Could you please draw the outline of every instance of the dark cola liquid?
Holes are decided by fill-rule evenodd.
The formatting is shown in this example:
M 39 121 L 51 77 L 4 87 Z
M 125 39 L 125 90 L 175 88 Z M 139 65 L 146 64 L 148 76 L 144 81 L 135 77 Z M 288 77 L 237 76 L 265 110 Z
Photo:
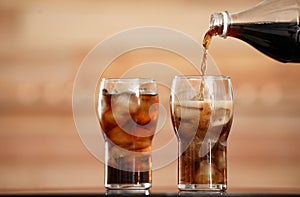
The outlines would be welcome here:
M 292 23 L 274 23 L 252 24 L 236 24 L 230 25 L 228 31 L 227 35 L 229 36 L 238 38 L 248 43 L 260 51 L 274 59 L 285 63 L 289 62 L 300 63 L 300 28 L 298 23 L 294 22 Z
M 180 190 L 199 189 L 207 188 L 221 190 L 225 190 L 227 186 L 227 140 L 233 120 L 233 106 L 231 101 L 215 101 L 213 109 L 210 102 L 203 101 L 199 101 L 182 101 L 179 103 L 173 102 L 173 109 L 171 113 L 173 126 L 179 142 L 179 151 L 180 155 L 178 161 L 178 186 Z
M 232 24 L 228 26 L 227 36 L 234 37 L 244 41 L 251 45 L 261 52 L 274 59 L 281 62 L 286 63 L 300 63 L 300 27 L 299 23 L 295 22 L 288 23 L 248 23 Z M 221 34 L 222 30 L 222 27 L 216 27 L 215 29 L 211 29 L 207 32 L 203 41 L 203 46 L 207 49 L 212 36 L 217 34 Z
M 133 187 L 139 186 L 142 188 L 146 184 L 151 184 L 152 180 L 152 173 L 151 169 L 152 163 L 151 155 L 152 147 L 152 141 L 156 127 L 158 115 L 158 94 L 137 94 L 129 92 L 110 94 L 104 92 L 102 96 L 100 122 L 104 136 L 106 140 L 105 157 L 106 157 L 105 166 L 106 167 L 105 174 L 105 185 L 109 188 L 119 188 L 125 184 L 124 188 L 132 186 Z
M 107 184 L 132 184 L 141 183 L 139 184 L 146 183 L 151 183 L 152 179 L 151 175 L 151 171 L 141 172 L 132 172 L 121 170 L 108 166 L 107 167 L 107 174 L 108 178 L 107 180 Z
M 227 183 L 227 158 L 226 160 L 227 149 L 226 140 L 229 134 L 232 122 L 232 117 L 226 124 L 216 127 L 212 127 L 206 130 L 199 129 L 200 132 L 195 134 L 195 136 L 188 146 L 185 145 L 183 140 L 179 145 L 179 149 L 183 148 L 185 150 L 179 150 L 183 153 L 179 158 L 178 164 L 179 172 L 179 184 L 220 184 L 226 187 Z M 218 135 L 218 140 L 214 141 L 208 141 L 205 145 L 203 140 L 204 136 L 207 132 L 214 132 L 214 130 L 221 134 Z M 204 152 L 206 153 L 202 155 L 198 153 Z M 204 148 L 208 150 L 200 150 Z

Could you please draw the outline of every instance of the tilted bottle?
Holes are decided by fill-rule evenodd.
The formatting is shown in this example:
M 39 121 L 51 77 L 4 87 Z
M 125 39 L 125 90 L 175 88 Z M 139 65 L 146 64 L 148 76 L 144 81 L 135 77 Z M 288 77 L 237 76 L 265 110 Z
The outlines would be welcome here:
M 230 13 L 226 11 L 219 13 L 215 13 L 211 15 L 210 28 L 206 35 L 211 38 L 213 36 L 218 35 L 224 38 L 229 37 L 233 37 L 244 41 L 256 48 L 256 49 L 272 58 L 285 63 L 289 62 L 294 63 L 300 63 L 300 0 L 264 0 L 255 6 L 242 12 L 234 13 Z

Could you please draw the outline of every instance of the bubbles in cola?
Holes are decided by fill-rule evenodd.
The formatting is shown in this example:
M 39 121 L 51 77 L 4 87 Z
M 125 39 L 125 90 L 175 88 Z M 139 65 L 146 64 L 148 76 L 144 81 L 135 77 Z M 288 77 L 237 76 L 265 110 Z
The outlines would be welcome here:
M 230 129 L 232 123 L 233 115 L 232 113 L 233 107 L 232 101 L 209 101 L 187 100 L 174 103 L 174 110 L 172 110 L 172 121 L 179 143 L 179 149 L 180 153 L 179 162 L 179 184 L 215 184 L 226 185 L 227 178 L 226 171 L 226 142 Z

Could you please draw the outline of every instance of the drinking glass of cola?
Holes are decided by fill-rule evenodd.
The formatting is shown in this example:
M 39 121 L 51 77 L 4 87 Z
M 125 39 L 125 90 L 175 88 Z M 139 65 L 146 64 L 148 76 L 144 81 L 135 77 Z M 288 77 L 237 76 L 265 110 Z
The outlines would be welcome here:
M 151 187 L 152 183 L 152 162 L 151 158 L 152 146 L 152 140 L 155 133 L 158 118 L 159 102 L 156 83 L 154 79 L 132 78 L 111 79 L 105 78 L 101 80 L 97 103 L 97 113 L 102 130 L 105 142 L 105 187 L 108 189 L 147 189 Z
M 172 122 L 178 141 L 178 148 L 179 152 L 178 163 L 178 186 L 179 190 L 195 190 L 222 191 L 227 189 L 227 140 L 233 119 L 233 95 L 230 77 L 224 76 L 175 76 L 172 83 L 170 102 Z

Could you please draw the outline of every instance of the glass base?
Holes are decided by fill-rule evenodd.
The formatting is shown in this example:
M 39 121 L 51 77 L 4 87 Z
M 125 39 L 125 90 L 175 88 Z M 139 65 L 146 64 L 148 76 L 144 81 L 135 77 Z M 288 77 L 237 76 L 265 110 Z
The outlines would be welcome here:
M 143 190 L 148 189 L 153 185 L 150 183 L 138 183 L 136 184 L 105 184 L 105 186 L 107 189 L 120 190 L 124 189 L 125 190 Z
M 227 189 L 227 185 L 223 184 L 178 184 L 178 188 L 179 190 L 194 191 L 198 190 L 201 191 L 225 191 Z

